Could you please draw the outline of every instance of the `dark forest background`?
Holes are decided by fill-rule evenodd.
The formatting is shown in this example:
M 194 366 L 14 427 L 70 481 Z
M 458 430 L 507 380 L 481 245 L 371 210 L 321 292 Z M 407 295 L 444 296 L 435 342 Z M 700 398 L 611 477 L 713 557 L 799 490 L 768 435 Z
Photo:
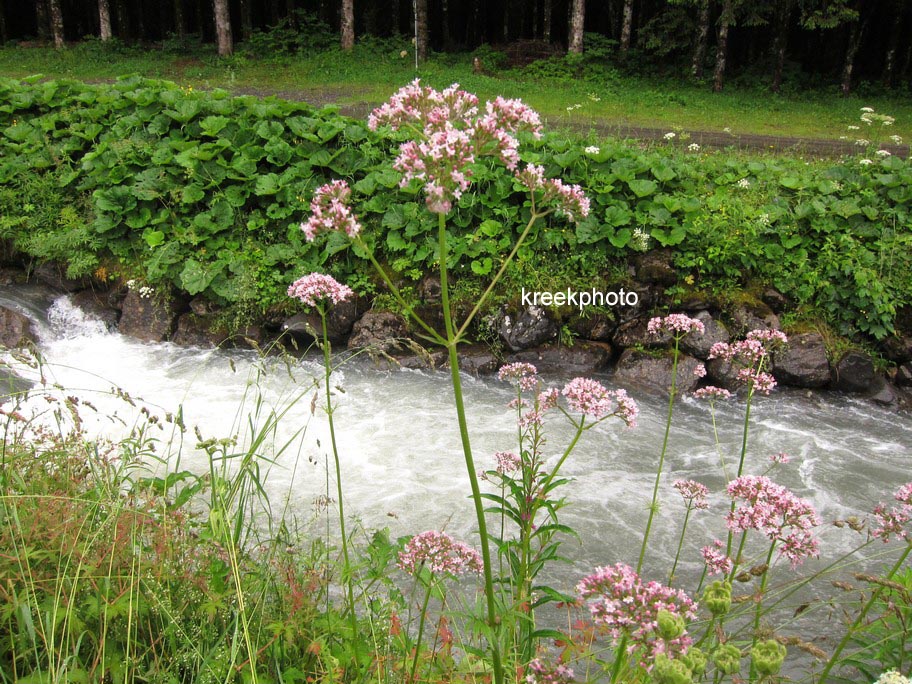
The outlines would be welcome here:
M 199 43 L 217 44 L 219 55 L 228 56 L 236 46 L 269 29 L 321 32 L 335 37 L 344 50 L 360 37 L 417 36 L 422 59 L 428 51 L 465 53 L 486 45 L 501 49 L 526 42 L 533 54 L 580 52 L 596 43 L 608 58 L 632 68 L 704 79 L 720 90 L 728 73 L 750 74 L 778 89 L 784 78 L 822 85 L 839 84 L 846 94 L 860 82 L 908 90 L 912 72 L 912 0 L 563 0 L 197 0 L 0 0 L 0 38 L 5 42 L 42 42 L 64 48 L 67 42 L 93 38 L 154 47 Z

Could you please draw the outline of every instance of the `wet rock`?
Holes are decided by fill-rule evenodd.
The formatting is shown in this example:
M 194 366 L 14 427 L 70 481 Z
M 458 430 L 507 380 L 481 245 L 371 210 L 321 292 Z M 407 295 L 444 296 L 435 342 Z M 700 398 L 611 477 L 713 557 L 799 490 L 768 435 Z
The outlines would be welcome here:
M 332 306 L 326 316 L 327 334 L 331 344 L 338 344 L 344 342 L 352 332 L 355 323 L 358 319 L 361 304 L 356 298 Z M 285 320 L 281 326 L 282 330 L 300 337 L 311 339 L 315 337 L 322 337 L 322 321 L 318 312 L 313 310 L 297 314 Z
M 0 286 L 6 286 L 14 284 L 21 284 L 27 282 L 27 275 L 23 270 L 15 267 L 3 266 L 0 269 Z
M 898 367 L 896 374 L 895 381 L 898 386 L 905 387 L 912 387 L 912 363 L 906 363 Z
M 711 385 L 731 391 L 735 391 L 742 387 L 743 383 L 738 378 L 738 373 L 740 368 L 727 359 L 719 358 L 707 360 L 705 366 L 707 373 L 705 380 L 707 385 Z
M 30 321 L 26 316 L 10 308 L 0 306 L 0 347 L 14 348 L 32 345 L 36 340 Z
M 654 389 L 669 393 L 672 382 L 673 359 L 670 353 L 657 356 L 639 350 L 629 349 L 624 351 L 618 362 L 613 381 L 621 386 L 636 386 Z M 698 360 L 685 354 L 679 356 L 676 378 L 676 392 L 678 396 L 691 392 L 698 386 L 700 379 L 694 375 L 694 370 L 701 364 Z
M 894 363 L 900 364 L 912 361 L 912 335 L 897 335 L 886 338 L 881 342 L 880 347 L 887 359 Z
M 868 398 L 875 403 L 885 406 L 892 407 L 898 407 L 900 404 L 900 396 L 896 389 L 882 378 L 877 378 L 877 384 Z
M 753 330 L 778 330 L 780 326 L 779 318 L 769 306 L 758 300 L 747 302 L 739 302 L 731 308 L 732 332 L 741 336 Z
M 198 316 L 205 316 L 217 313 L 219 307 L 214 302 L 202 297 L 194 297 L 189 303 L 190 311 Z
M 706 311 L 701 311 L 692 317 L 704 324 L 704 333 L 691 332 L 683 337 L 680 344 L 682 350 L 691 355 L 700 359 L 706 360 L 713 345 L 719 342 L 728 343 L 731 339 L 728 330 L 723 324 L 716 320 Z
M 354 323 L 351 336 L 348 341 L 348 349 L 356 349 L 367 348 L 384 353 L 391 353 L 400 348 L 399 340 L 406 337 L 407 331 L 406 322 L 402 316 L 389 312 L 379 312 L 369 311 Z
M 213 320 L 211 316 L 200 315 L 191 311 L 180 315 L 177 322 L 177 326 L 171 341 L 179 346 L 209 348 L 218 346 L 226 340 L 225 332 L 213 330 Z
M 616 330 L 611 341 L 618 348 L 625 349 L 637 346 L 658 348 L 667 347 L 673 343 L 673 338 L 670 333 L 663 331 L 657 335 L 649 334 L 648 329 L 649 318 L 643 317 L 620 324 Z
M 639 282 L 669 286 L 677 282 L 677 272 L 673 264 L 674 255 L 671 250 L 659 249 L 636 255 L 633 262 L 635 277 Z
M 163 342 L 170 338 L 175 329 L 178 317 L 182 309 L 181 302 L 174 298 L 169 296 L 154 295 L 143 297 L 137 291 L 129 290 L 123 300 L 121 317 L 118 326 L 120 333 L 146 342 Z
M 501 312 L 496 324 L 496 331 L 504 343 L 511 351 L 515 352 L 538 346 L 552 339 L 557 335 L 558 327 L 556 323 L 549 318 L 545 310 L 536 306 L 530 306 L 514 316 L 509 313 Z
M 872 359 L 868 355 L 861 352 L 851 351 L 844 355 L 835 366 L 833 376 L 833 387 L 840 391 L 856 393 L 872 391 L 878 383 L 878 379 Z
M 505 360 L 509 363 L 516 362 L 532 363 L 540 373 L 570 376 L 589 375 L 604 369 L 607 365 L 612 355 L 612 349 L 609 344 L 596 342 L 579 342 L 570 347 L 562 345 L 549 345 L 512 354 Z
M 629 304 L 619 305 L 611 308 L 615 318 L 618 323 L 629 321 L 647 316 L 663 298 L 664 289 L 659 286 L 637 282 L 623 286 L 619 285 L 607 288 L 611 291 L 617 291 L 620 298 L 622 289 L 624 293 L 622 301 L 630 302 L 630 293 L 636 293 L 636 304 Z
M 830 382 L 830 369 L 823 338 L 819 333 L 814 332 L 795 335 L 789 338 L 788 348 L 778 353 L 774 359 L 773 374 L 777 381 L 784 385 L 806 388 L 821 388 L 827 386 Z
M 34 270 L 33 274 L 38 282 L 60 291 L 69 292 L 74 292 L 91 287 L 91 278 L 86 276 L 74 279 L 66 276 L 66 267 L 56 262 L 48 262 L 40 265 Z
M 458 361 L 461 370 L 474 375 L 485 375 L 495 373 L 503 363 L 488 347 L 481 345 L 471 345 L 473 346 L 460 347 L 458 351 Z M 448 365 L 445 358 L 441 365 Z
M 35 383 L 20 376 L 11 369 L 0 366 L 0 404 L 22 396 L 35 386 Z
M 417 293 L 420 299 L 427 304 L 435 304 L 440 302 L 442 293 L 439 275 L 429 273 L 422 277 L 419 282 L 417 288 Z
M 791 307 L 791 302 L 787 297 L 774 288 L 767 288 L 761 296 L 761 300 L 776 314 L 780 314 L 787 310 Z
M 599 313 L 591 315 L 574 315 L 568 323 L 569 330 L 583 340 L 601 341 L 606 342 L 610 340 L 616 328 L 616 323 L 611 316 L 604 314 Z
M 116 329 L 120 315 L 120 311 L 111 305 L 108 291 L 97 291 L 89 289 L 74 293 L 71 298 L 74 305 L 92 317 L 102 321 L 109 330 Z

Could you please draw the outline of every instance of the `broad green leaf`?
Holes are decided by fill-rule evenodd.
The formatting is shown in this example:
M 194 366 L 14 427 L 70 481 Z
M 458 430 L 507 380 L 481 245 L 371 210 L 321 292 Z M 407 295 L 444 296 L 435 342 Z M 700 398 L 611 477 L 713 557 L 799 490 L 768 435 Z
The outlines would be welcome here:
M 630 189 L 637 197 L 642 198 L 653 194 L 658 187 L 655 181 L 644 179 L 635 179 L 628 182 Z

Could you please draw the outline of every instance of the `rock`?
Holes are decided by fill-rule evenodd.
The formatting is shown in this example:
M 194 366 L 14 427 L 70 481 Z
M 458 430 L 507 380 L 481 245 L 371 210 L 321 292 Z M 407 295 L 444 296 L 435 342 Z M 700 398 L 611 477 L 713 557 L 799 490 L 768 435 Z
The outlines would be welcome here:
M 717 321 L 706 311 L 701 311 L 692 317 L 704 324 L 704 333 L 691 332 L 683 337 L 680 344 L 682 350 L 691 355 L 704 360 L 708 358 L 711 347 L 718 342 L 728 343 L 731 339 L 727 328 L 721 323 Z
M 787 310 L 791 307 L 791 302 L 787 297 L 774 288 L 767 288 L 761 296 L 761 300 L 776 314 L 780 314 Z
M 192 311 L 179 316 L 176 329 L 171 341 L 179 346 L 209 348 L 218 346 L 225 340 L 226 336 L 223 332 L 212 331 L 212 317 L 197 314 Z
M 59 291 L 69 292 L 73 292 L 85 289 L 91 287 L 91 279 L 86 276 L 74 279 L 70 278 L 65 275 L 66 267 L 55 262 L 48 262 L 40 265 L 35 269 L 33 273 L 36 279 L 41 283 Z
M 901 364 L 912 361 L 912 335 L 897 335 L 886 338 L 881 342 L 880 347 L 887 359 L 894 363 Z
M 609 344 L 596 342 L 579 342 L 570 347 L 562 345 L 549 345 L 524 351 L 511 355 L 505 360 L 509 363 L 516 362 L 525 362 L 530 363 L 536 367 L 539 373 L 547 373 L 573 376 L 588 375 L 603 370 L 608 363 L 612 355 L 612 349 Z
M 16 267 L 4 266 L 0 266 L 0 286 L 6 286 L 14 284 L 21 284 L 27 282 L 28 278 L 24 271 Z
M 900 402 L 899 395 L 893 386 L 882 378 L 877 378 L 878 381 L 869 397 L 871 401 L 884 406 L 898 406 Z
M 651 312 L 662 299 L 664 290 L 659 286 L 635 282 L 624 286 L 615 286 L 610 289 L 619 293 L 622 289 L 625 293 L 635 293 L 637 298 L 636 304 L 632 305 L 626 304 L 622 306 L 616 306 L 612 308 L 615 320 L 619 323 L 645 317 Z M 629 297 L 624 298 L 629 302 Z
M 906 363 L 898 367 L 895 381 L 898 386 L 905 387 L 912 387 L 912 363 Z
M 579 315 L 574 315 L 568 323 L 569 330 L 583 340 L 602 341 L 609 341 L 611 338 L 616 328 L 616 323 L 611 316 L 605 314 L 598 313 L 585 316 Z
M 788 348 L 774 356 L 773 375 L 779 383 L 790 386 L 806 388 L 821 388 L 827 386 L 830 381 L 830 369 L 823 337 L 818 333 L 811 332 L 792 336 L 789 340 Z
M 866 354 L 856 351 L 850 351 L 841 358 L 834 368 L 833 387 L 840 391 L 857 393 L 871 391 L 875 388 L 878 379 L 872 359 Z
M 380 312 L 368 311 L 353 326 L 351 336 L 348 341 L 348 349 L 355 349 L 366 348 L 385 353 L 390 353 L 400 348 L 399 339 L 406 337 L 407 331 L 406 322 L 402 316 L 389 312 Z
M 656 356 L 639 350 L 629 349 L 624 351 L 618 362 L 613 380 L 616 384 L 640 386 L 659 390 L 667 393 L 671 390 L 673 359 L 669 353 Z M 677 370 L 676 391 L 678 396 L 691 392 L 699 385 L 700 379 L 694 375 L 694 370 L 701 364 L 698 360 L 686 354 L 679 355 Z
M 419 298 L 426 304 L 435 304 L 440 302 L 442 293 L 439 276 L 433 273 L 428 273 L 421 278 L 417 287 L 417 293 Z
M 21 397 L 36 385 L 35 383 L 18 375 L 11 369 L 0 366 L 0 404 L 4 403 L 10 400 Z
M 208 299 L 201 297 L 194 297 L 189 303 L 190 311 L 198 316 L 204 316 L 216 313 L 218 310 L 218 306 Z
M 0 306 L 0 347 L 13 348 L 27 346 L 35 343 L 36 339 L 29 319 L 25 315 L 7 307 Z
M 663 331 L 656 336 L 648 332 L 648 317 L 642 317 L 621 324 L 615 331 L 611 341 L 618 348 L 625 349 L 637 346 L 658 348 L 667 347 L 673 343 L 673 339 L 670 333 Z
M 343 343 L 352 331 L 355 323 L 358 319 L 360 304 L 356 297 L 332 306 L 326 316 L 327 334 L 331 344 Z M 285 320 L 281 326 L 282 330 L 293 334 L 311 339 L 315 336 L 322 337 L 322 322 L 319 313 L 314 310 L 297 314 Z
M 732 326 L 732 332 L 740 337 L 753 330 L 779 330 L 780 322 L 778 317 L 769 306 L 758 300 L 749 302 L 741 302 L 733 306 L 731 310 Z
M 538 346 L 552 339 L 557 335 L 558 325 L 548 317 L 545 310 L 536 306 L 531 306 L 522 310 L 515 317 L 505 312 L 500 313 L 496 326 L 496 331 L 507 347 L 514 352 Z
M 735 391 L 742 387 L 743 383 L 738 378 L 738 373 L 740 368 L 727 359 L 719 358 L 708 360 L 705 365 L 707 373 L 706 378 L 706 384 L 716 386 L 731 391 Z
M 144 297 L 134 290 L 129 290 L 123 301 L 121 317 L 118 326 L 120 333 L 147 342 L 162 342 L 168 340 L 175 329 L 177 319 L 181 309 L 180 303 L 174 297 L 153 295 Z
M 673 264 L 674 255 L 670 249 L 656 249 L 636 256 L 633 260 L 634 271 L 636 279 L 641 282 L 666 286 L 674 285 L 677 281 L 677 272 Z
M 460 347 L 458 351 L 458 361 L 461 370 L 474 375 L 480 375 L 493 374 L 503 365 L 501 360 L 487 347 L 482 345 L 470 345 L 472 346 Z M 441 365 L 448 365 L 445 357 Z
M 71 298 L 74 305 L 91 316 L 103 322 L 108 329 L 112 330 L 116 329 L 120 314 L 119 310 L 110 304 L 109 292 L 99 292 L 89 289 L 74 293 Z

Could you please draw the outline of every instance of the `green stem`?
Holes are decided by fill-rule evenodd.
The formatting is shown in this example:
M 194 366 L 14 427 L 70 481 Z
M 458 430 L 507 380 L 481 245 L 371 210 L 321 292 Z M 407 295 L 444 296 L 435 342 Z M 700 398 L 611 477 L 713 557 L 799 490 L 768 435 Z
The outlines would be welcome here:
M 323 340 L 322 346 L 324 359 L 324 374 L 326 398 L 326 407 L 332 452 L 334 460 L 337 490 L 340 529 L 342 540 L 344 578 L 347 592 L 352 632 L 351 639 L 356 638 L 358 634 L 354 595 L 352 584 L 351 568 L 345 522 L 342 480 L 341 467 L 334 427 L 333 410 L 331 395 L 331 377 L 332 371 L 331 350 L 326 319 L 326 313 L 322 305 L 317 307 L 321 317 Z
M 670 434 L 674 404 L 676 393 L 676 379 L 679 354 L 679 346 L 680 336 L 676 335 L 675 340 L 672 373 L 672 380 L 663 443 L 658 467 L 655 480 L 653 493 L 648 520 L 636 568 L 636 573 L 640 574 L 644 560 L 649 537 L 657 507 L 659 487 Z
M 880 584 L 872 592 L 870 597 L 853 623 L 847 631 L 837 646 L 820 675 L 818 681 L 824 683 L 828 681 L 828 675 L 846 646 L 851 639 L 855 632 L 864 620 L 867 614 L 879 597 L 883 588 Z M 912 550 L 912 544 L 909 544 L 886 576 L 886 581 L 891 581 L 896 572 L 901 568 Z
M 423 634 L 429 602 L 432 591 L 433 575 L 427 587 L 427 590 L 420 614 L 419 622 L 419 626 L 411 670 L 408 682 L 417 682 L 416 675 L 421 643 L 423 638 Z
M 770 546 L 766 561 L 766 569 L 763 574 L 758 592 L 758 596 L 751 637 L 751 648 L 755 647 L 757 643 L 762 612 L 762 602 L 766 589 L 770 572 L 770 565 L 776 544 L 774 540 Z M 750 670 L 750 681 L 754 681 L 756 676 L 756 671 L 752 660 Z
M 442 306 L 446 333 L 446 342 L 458 423 L 463 450 L 464 459 L 471 490 L 479 532 L 483 565 L 484 585 L 487 608 L 487 621 L 491 633 L 490 642 L 495 684 L 503 684 L 504 676 L 501 660 L 498 627 L 499 622 L 496 610 L 491 557 L 483 503 L 470 443 L 459 369 L 457 349 L 458 337 L 455 332 L 450 307 L 448 287 L 447 258 L 447 245 L 444 213 L 439 213 L 438 222 L 439 262 Z
M 675 572 L 683 545 L 686 529 L 692 509 L 692 505 L 688 502 L 680 536 L 672 568 L 669 575 L 668 586 L 672 586 L 675 576 Z

